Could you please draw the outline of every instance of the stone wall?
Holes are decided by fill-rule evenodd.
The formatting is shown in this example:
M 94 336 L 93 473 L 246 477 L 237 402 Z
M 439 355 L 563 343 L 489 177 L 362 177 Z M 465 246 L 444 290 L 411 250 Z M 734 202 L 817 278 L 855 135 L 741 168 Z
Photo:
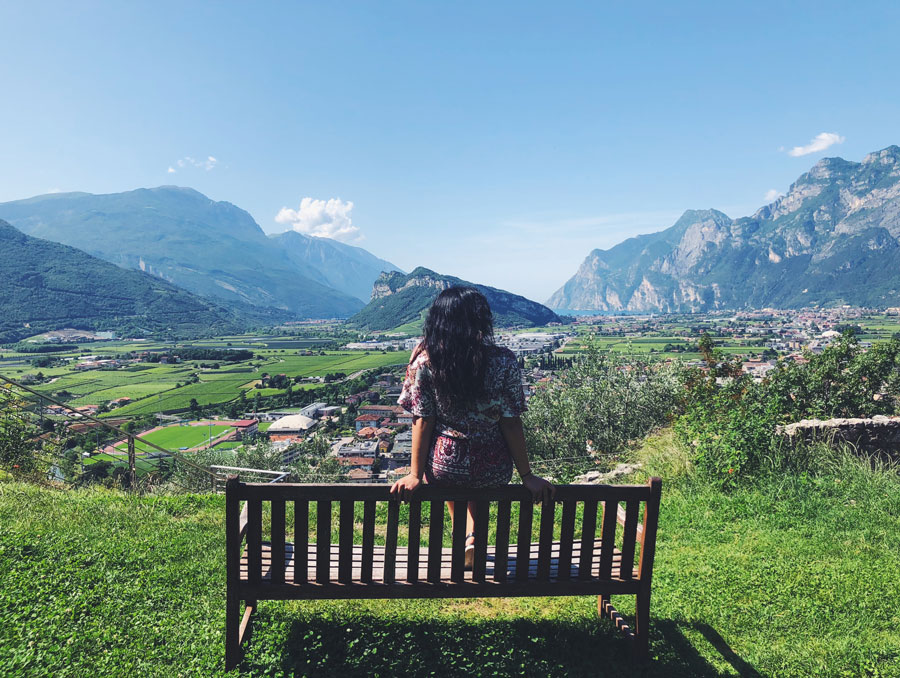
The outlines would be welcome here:
M 900 460 L 900 416 L 891 417 L 879 415 L 871 418 L 843 418 L 824 420 L 803 420 L 779 428 L 777 432 L 793 442 L 825 442 L 831 444 L 847 443 L 861 451 L 883 455 L 895 460 Z

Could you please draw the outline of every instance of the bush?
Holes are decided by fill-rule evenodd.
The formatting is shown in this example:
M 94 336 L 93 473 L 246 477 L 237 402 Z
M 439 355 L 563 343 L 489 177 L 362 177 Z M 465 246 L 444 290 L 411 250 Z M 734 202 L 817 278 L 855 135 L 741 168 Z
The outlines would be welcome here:
M 573 365 L 545 386 L 540 386 L 529 402 L 529 409 L 523 417 L 530 456 L 539 459 L 576 458 L 590 459 L 593 455 L 610 455 L 620 453 L 628 442 L 642 438 L 653 429 L 670 421 L 680 396 L 681 384 L 678 367 L 627 360 L 612 354 L 602 354 L 594 344 L 589 343 L 585 351 Z
M 687 380 L 684 414 L 676 421 L 675 430 L 680 440 L 689 447 L 694 466 L 701 474 L 725 486 L 734 485 L 740 479 L 759 469 L 762 459 L 769 455 L 778 444 L 773 432 L 779 420 L 774 401 L 766 397 L 765 387 L 756 384 L 747 376 L 733 377 L 723 384 L 717 384 L 714 375 L 699 383 Z
M 723 361 L 710 340 L 700 342 L 710 371 L 691 370 L 686 373 L 684 412 L 674 426 L 679 439 L 691 449 L 693 462 L 699 472 L 725 486 L 730 486 L 764 468 L 780 470 L 794 465 L 790 455 L 804 456 L 804 451 L 784 450 L 785 443 L 776 433 L 776 426 L 806 418 L 863 417 L 896 412 L 900 389 L 900 340 L 895 339 L 864 351 L 850 331 L 818 355 L 807 355 L 808 363 L 779 363 L 766 379 L 758 384 L 742 373 L 738 361 Z

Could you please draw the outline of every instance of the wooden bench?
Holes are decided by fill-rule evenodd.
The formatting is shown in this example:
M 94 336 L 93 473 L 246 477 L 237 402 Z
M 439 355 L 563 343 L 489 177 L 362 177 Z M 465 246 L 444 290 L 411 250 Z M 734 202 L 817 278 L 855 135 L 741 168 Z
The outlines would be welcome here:
M 519 484 L 491 490 L 447 489 L 421 485 L 407 507 L 392 499 L 387 485 L 244 484 L 233 476 L 226 483 L 226 553 L 227 565 L 226 668 L 237 666 L 257 601 L 265 599 L 343 599 L 597 595 L 599 615 L 608 617 L 631 639 L 633 656 L 639 660 L 647 656 L 650 591 L 662 480 L 653 477 L 646 485 L 557 485 L 555 501 L 535 507 L 529 493 Z M 476 501 L 474 569 L 464 570 L 465 522 L 459 519 L 451 530 L 450 547 L 444 548 L 445 501 Z M 635 625 L 633 630 L 609 601 L 612 594 L 636 595 Z M 514 544 L 510 541 L 510 528 L 513 505 L 519 505 Z M 332 503 L 338 503 L 336 543 L 332 543 Z M 428 545 L 420 543 L 423 530 L 427 531 Z M 428 520 L 424 521 L 423 505 L 429 505 Z

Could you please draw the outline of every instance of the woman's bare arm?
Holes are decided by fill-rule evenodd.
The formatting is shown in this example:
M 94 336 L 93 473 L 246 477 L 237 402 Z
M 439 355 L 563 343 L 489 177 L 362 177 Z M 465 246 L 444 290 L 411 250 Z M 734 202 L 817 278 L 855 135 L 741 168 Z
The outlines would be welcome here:
M 500 429 L 509 449 L 515 465 L 525 487 L 531 491 L 536 501 L 549 500 L 555 495 L 555 487 L 548 481 L 532 473 L 526 450 L 526 444 L 522 422 L 520 417 L 501 417 L 499 421 Z
M 410 473 L 393 484 L 390 493 L 398 495 L 400 499 L 406 499 L 420 484 L 423 476 L 435 425 L 436 417 L 415 417 L 412 426 L 412 448 Z

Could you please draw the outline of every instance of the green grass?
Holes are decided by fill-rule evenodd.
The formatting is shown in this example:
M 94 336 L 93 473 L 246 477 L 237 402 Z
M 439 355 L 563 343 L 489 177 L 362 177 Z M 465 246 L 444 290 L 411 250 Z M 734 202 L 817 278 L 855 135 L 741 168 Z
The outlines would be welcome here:
M 230 450 L 238 448 L 243 446 L 243 442 L 239 441 L 229 441 L 218 444 L 215 447 L 216 450 Z
M 177 450 L 183 447 L 190 448 L 206 443 L 210 437 L 214 439 L 228 431 L 233 430 L 233 427 L 224 425 L 202 426 L 170 426 L 140 437 L 169 450 Z M 139 451 L 154 451 L 149 446 L 144 450 L 139 442 L 136 449 Z
M 727 494 L 685 476 L 685 462 L 665 438 L 653 441 L 641 452 L 648 466 L 665 476 L 651 611 L 651 664 L 636 673 L 627 664 L 625 643 L 609 624 L 596 619 L 596 598 L 310 602 L 262 602 L 241 672 L 247 675 L 347 676 L 616 675 L 681 676 L 900 676 L 900 581 L 900 482 L 895 472 L 877 472 L 840 456 L 816 474 L 774 476 Z M 221 675 L 225 587 L 222 496 L 127 496 L 107 490 L 50 491 L 8 481 L 0 483 L 0 669 L 0 674 L 15 676 Z M 613 599 L 627 617 L 634 611 L 629 597 Z

